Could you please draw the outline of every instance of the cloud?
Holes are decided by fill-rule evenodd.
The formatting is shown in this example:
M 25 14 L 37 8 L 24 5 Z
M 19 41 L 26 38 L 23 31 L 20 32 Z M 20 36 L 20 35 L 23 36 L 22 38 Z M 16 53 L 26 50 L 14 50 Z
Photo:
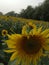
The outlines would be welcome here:
M 0 0 L 0 12 L 6 13 L 7 12 L 11 11 L 20 12 L 22 10 L 20 9 L 25 9 L 28 5 L 32 5 L 33 7 L 38 5 L 39 3 L 45 1 L 43 0 Z

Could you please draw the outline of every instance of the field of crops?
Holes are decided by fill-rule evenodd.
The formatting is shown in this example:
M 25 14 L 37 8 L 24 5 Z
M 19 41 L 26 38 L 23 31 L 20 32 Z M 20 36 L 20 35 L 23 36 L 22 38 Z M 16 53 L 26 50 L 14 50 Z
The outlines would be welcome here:
M 11 55 L 11 53 L 7 53 L 2 50 L 7 49 L 7 45 L 3 42 L 8 39 L 7 35 L 4 33 L 7 33 L 11 35 L 11 34 L 15 34 L 16 33 L 21 34 L 23 26 L 29 23 L 30 22 L 32 22 L 32 24 L 36 24 L 37 28 L 42 27 L 40 26 L 44 27 L 42 29 L 44 30 L 48 28 L 49 28 L 49 22 L 41 21 L 28 19 L 19 18 L 8 16 L 0 16 L 0 61 L 0 65 L 2 65 L 1 63 L 5 64 L 4 65 L 16 65 L 12 63 L 16 63 L 13 61 L 14 62 L 9 62 L 9 59 Z M 42 56 L 41 61 L 39 61 L 38 65 L 49 65 L 49 56 L 45 56 L 47 57 L 43 57 Z M 45 53 L 49 54 L 48 52 Z M 9 63 L 10 64 L 8 64 L 8 63 Z

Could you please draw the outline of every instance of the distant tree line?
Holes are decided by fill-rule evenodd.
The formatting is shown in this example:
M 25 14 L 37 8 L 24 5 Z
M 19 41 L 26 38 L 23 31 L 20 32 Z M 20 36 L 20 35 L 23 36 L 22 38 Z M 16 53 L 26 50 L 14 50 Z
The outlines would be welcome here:
M 40 20 L 49 21 L 49 0 L 45 0 L 42 4 L 34 8 L 32 6 L 28 6 L 26 9 L 22 9 L 22 11 L 21 11 L 19 16 L 25 18 L 31 19 Z
M 34 8 L 32 6 L 28 6 L 26 9 L 22 9 L 20 13 L 19 14 L 14 12 L 14 11 L 9 12 L 4 15 L 10 16 L 20 17 L 29 19 L 40 20 L 49 21 L 49 0 L 45 0 L 42 4 Z M 0 15 L 3 15 L 1 12 L 0 11 Z

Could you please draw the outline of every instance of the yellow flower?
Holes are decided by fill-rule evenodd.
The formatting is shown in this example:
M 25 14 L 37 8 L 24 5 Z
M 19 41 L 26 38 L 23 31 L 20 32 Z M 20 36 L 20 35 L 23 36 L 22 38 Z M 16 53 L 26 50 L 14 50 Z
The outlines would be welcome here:
M 49 29 L 47 29 L 43 31 L 42 32 L 42 27 L 38 28 L 40 29 L 35 28 L 30 31 L 28 35 L 20 34 L 16 34 L 8 35 L 9 39 L 5 41 L 7 44 L 9 49 L 10 47 L 10 50 L 4 50 L 4 51 L 9 53 L 13 52 L 12 57 L 11 55 L 10 61 L 12 61 L 17 58 L 16 65 L 18 65 L 21 61 L 22 63 L 22 65 L 30 65 L 30 63 L 34 63 L 32 64 L 37 65 L 37 60 L 41 60 L 40 59 L 41 56 L 45 56 L 48 54 L 43 53 L 43 49 L 49 52 L 49 45 L 48 47 L 49 41 Z M 24 30 L 23 32 L 25 32 Z
M 2 30 L 2 35 L 5 36 L 9 33 L 8 32 L 7 30 Z
M 31 23 L 33 22 L 31 22 L 27 23 L 27 24 L 23 26 L 22 30 L 22 34 L 27 35 L 28 35 L 28 32 L 25 32 L 29 29 L 27 28 L 31 29 L 29 30 L 36 29 L 36 25 L 34 24 Z

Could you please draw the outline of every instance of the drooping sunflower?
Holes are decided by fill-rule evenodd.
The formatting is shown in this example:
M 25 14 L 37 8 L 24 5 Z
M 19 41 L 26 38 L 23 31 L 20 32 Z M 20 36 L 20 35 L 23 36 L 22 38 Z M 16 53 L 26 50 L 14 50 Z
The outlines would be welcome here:
M 28 32 L 34 28 L 35 30 L 36 26 L 36 25 L 31 22 L 27 23 L 26 25 L 24 25 L 22 30 L 22 34 L 27 35 L 28 35 Z
M 28 24 L 31 29 L 36 28 L 36 25 L 31 22 L 28 23 Z
M 12 61 L 17 58 L 16 65 L 18 65 L 21 61 L 22 63 L 22 65 L 30 65 L 30 63 L 34 63 L 32 64 L 37 65 L 37 60 L 39 60 L 41 56 L 44 56 L 48 54 L 43 53 L 43 48 L 44 50 L 49 52 L 49 45 L 48 47 L 49 41 L 49 29 L 47 29 L 43 31 L 42 32 L 42 27 L 38 28 L 40 29 L 34 28 L 33 28 L 26 36 L 24 32 L 26 31 L 22 31 L 22 34 L 16 34 L 8 35 L 9 39 L 5 41 L 7 44 L 9 49 L 10 47 L 10 50 L 4 50 L 4 51 L 9 53 L 13 52 L 12 57 L 11 55 L 10 61 Z M 23 29 L 22 28 L 22 30 L 23 30 Z
M 3 31 L 2 29 L 2 36 L 6 36 L 8 33 L 8 31 L 4 29 Z

